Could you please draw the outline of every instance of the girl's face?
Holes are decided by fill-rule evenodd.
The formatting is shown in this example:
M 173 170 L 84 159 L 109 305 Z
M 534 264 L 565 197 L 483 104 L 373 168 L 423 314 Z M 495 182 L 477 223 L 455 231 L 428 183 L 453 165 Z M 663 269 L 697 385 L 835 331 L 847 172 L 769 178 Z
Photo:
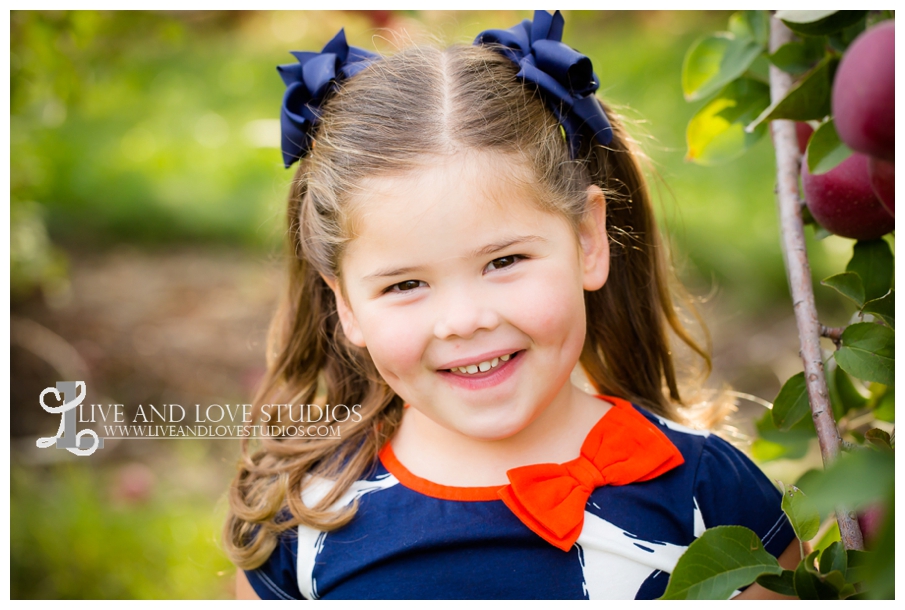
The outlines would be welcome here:
M 399 396 L 433 421 L 451 432 L 482 440 L 495 440 L 517 436 L 550 406 L 571 397 L 570 375 L 582 350 L 586 329 L 583 291 L 600 289 L 608 274 L 608 249 L 605 233 L 603 195 L 597 187 L 587 189 L 592 211 L 577 235 L 565 218 L 539 210 L 533 191 L 516 180 L 513 162 L 480 153 L 445 156 L 413 172 L 370 179 L 353 202 L 357 224 L 340 266 L 345 296 L 333 286 L 344 331 L 353 344 L 367 348 L 380 374 Z

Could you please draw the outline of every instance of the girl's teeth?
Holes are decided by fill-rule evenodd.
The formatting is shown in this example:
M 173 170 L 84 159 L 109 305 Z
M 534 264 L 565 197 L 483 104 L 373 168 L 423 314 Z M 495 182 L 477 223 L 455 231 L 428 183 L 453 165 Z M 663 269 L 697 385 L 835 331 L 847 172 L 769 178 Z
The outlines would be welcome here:
M 474 374 L 480 372 L 485 372 L 499 365 L 500 362 L 505 362 L 510 359 L 510 355 L 505 355 L 498 358 L 494 358 L 490 361 L 485 361 L 478 364 L 477 365 L 473 364 L 472 365 L 456 367 L 457 371 L 464 374 Z

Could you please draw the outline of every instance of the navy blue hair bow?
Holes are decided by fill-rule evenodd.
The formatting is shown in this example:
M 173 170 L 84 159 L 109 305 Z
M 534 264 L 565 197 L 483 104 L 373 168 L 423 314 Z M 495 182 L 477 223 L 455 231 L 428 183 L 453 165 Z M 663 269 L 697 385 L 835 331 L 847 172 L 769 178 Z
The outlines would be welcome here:
M 473 44 L 502 45 L 494 48 L 520 67 L 517 77 L 536 86 L 543 100 L 558 118 L 564 129 L 573 159 L 577 156 L 582 140 L 582 134 L 588 134 L 603 145 L 610 144 L 613 134 L 611 125 L 600 103 L 594 94 L 600 84 L 589 59 L 561 42 L 563 31 L 564 19 L 558 10 L 552 15 L 544 11 L 535 11 L 533 22 L 527 19 L 507 30 L 487 30 L 478 35 Z
M 281 148 L 286 169 L 307 153 L 311 146 L 313 129 L 319 119 L 321 106 L 328 93 L 335 87 L 335 83 L 353 76 L 365 68 L 377 55 L 363 49 L 348 46 L 343 29 L 319 52 L 292 52 L 299 63 L 280 65 L 277 69 L 287 88 L 284 94 L 281 112 Z

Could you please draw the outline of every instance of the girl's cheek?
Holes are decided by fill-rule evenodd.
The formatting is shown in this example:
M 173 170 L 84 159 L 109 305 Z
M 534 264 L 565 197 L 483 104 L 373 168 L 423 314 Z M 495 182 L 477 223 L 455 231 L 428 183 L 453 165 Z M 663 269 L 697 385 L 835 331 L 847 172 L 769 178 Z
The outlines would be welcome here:
M 374 319 L 369 332 L 370 337 L 366 337 L 368 351 L 380 367 L 394 372 L 398 374 L 404 374 L 404 370 L 420 363 L 424 348 L 421 344 L 420 338 L 423 333 L 419 332 L 413 324 L 411 317 L 387 314 Z
M 551 335 L 551 339 L 576 325 L 584 327 L 584 310 L 583 291 L 563 281 L 562 277 L 549 276 L 529 285 L 515 302 L 519 303 L 521 311 L 518 315 L 540 336 Z

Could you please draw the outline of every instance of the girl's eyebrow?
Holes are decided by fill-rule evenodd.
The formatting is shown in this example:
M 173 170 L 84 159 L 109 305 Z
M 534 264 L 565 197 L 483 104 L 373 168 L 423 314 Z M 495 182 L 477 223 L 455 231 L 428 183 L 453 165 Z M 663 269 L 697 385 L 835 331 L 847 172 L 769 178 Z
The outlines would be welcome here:
M 524 243 L 543 242 L 547 242 L 547 239 L 536 235 L 523 235 L 508 238 L 486 245 L 471 252 L 470 257 L 474 258 L 489 255 L 511 246 Z M 405 267 L 400 267 L 380 269 L 364 277 L 363 281 L 410 274 L 424 270 L 424 266 L 407 266 Z
M 410 267 L 405 267 L 382 269 L 367 275 L 362 279 L 366 281 L 388 277 L 392 277 L 396 276 L 405 275 L 423 270 L 423 266 L 408 266 Z
M 542 237 L 534 235 L 526 235 L 522 236 L 515 236 L 493 243 L 487 245 L 472 252 L 470 256 L 475 257 L 483 256 L 497 252 L 511 246 L 523 243 L 540 242 L 547 242 L 548 240 Z

